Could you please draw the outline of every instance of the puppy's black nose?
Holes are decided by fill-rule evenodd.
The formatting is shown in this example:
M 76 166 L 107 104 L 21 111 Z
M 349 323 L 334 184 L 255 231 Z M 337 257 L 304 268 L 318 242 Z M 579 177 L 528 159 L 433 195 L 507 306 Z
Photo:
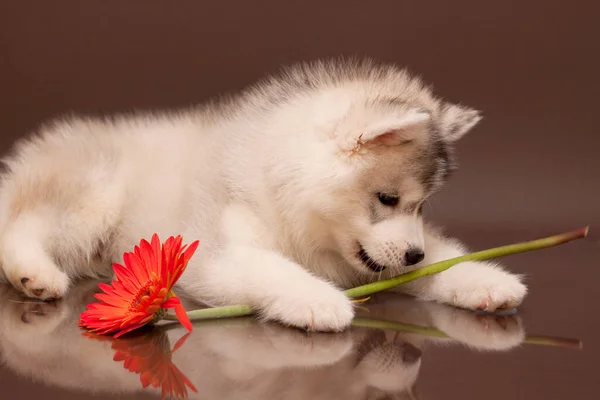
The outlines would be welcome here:
M 418 263 L 424 259 L 424 253 L 422 250 L 418 249 L 410 249 L 406 252 L 405 257 L 405 262 L 407 266 L 413 265 Z

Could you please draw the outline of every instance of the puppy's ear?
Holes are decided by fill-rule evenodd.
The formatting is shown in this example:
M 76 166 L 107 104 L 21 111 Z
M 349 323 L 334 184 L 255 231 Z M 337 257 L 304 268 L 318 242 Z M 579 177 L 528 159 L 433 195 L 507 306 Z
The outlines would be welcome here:
M 442 106 L 441 113 L 439 120 L 439 125 L 441 133 L 445 140 L 449 142 L 454 142 L 460 139 L 476 125 L 482 118 L 480 112 L 474 109 L 453 104 L 448 103 Z
M 414 139 L 430 121 L 431 117 L 429 113 L 421 109 L 410 109 L 397 115 L 391 115 L 378 120 L 368 125 L 356 141 L 363 145 L 374 145 L 397 146 L 410 141 Z

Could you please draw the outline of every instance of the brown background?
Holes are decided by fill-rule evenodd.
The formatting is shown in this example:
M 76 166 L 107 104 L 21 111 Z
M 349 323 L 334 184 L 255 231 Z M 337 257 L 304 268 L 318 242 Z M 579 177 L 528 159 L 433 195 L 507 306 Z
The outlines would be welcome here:
M 599 188 L 596 179 L 600 141 L 597 124 L 599 85 L 596 75 L 600 69 L 600 31 L 597 26 L 600 7 L 592 1 L 567 2 L 558 0 L 485 2 L 477 1 L 365 1 L 361 0 L 309 1 L 150 1 L 146 0 L 108 1 L 26 1 L 3 1 L 0 16 L 1 74 L 0 149 L 5 149 L 15 138 L 34 128 L 41 120 L 70 111 L 107 112 L 138 108 L 175 107 L 196 102 L 221 92 L 237 90 L 285 63 L 342 54 L 365 55 L 405 65 L 434 84 L 440 94 L 483 110 L 487 118 L 459 147 L 462 169 L 435 204 L 436 217 L 443 222 L 479 226 L 502 223 L 510 225 L 527 222 L 563 227 L 598 221 Z
M 441 95 L 483 110 L 486 120 L 458 145 L 461 168 L 444 191 L 432 203 L 434 217 L 474 247 L 483 247 L 547 234 L 600 222 L 600 186 L 598 182 L 600 139 L 598 123 L 600 88 L 597 77 L 600 66 L 600 4 L 596 1 L 471 1 L 334 0 L 202 1 L 198 0 L 6 1 L 0 2 L 0 151 L 5 151 L 14 139 L 27 133 L 43 120 L 67 112 L 108 112 L 132 109 L 185 106 L 221 92 L 236 90 L 286 63 L 326 56 L 364 55 L 405 65 L 434 84 Z M 510 267 L 536 273 L 528 310 L 531 325 L 556 333 L 594 337 L 592 332 L 600 327 L 597 316 L 599 297 L 594 282 L 599 279 L 597 233 L 585 243 L 515 258 Z M 593 382 L 584 378 L 586 372 L 597 366 L 591 347 L 583 356 L 569 356 L 576 367 L 555 371 L 579 376 L 561 387 L 548 389 L 549 398 L 584 398 Z M 540 356 L 531 352 L 529 359 L 504 361 L 519 372 L 514 376 L 526 375 L 528 363 Z M 565 282 L 558 274 L 570 268 L 584 277 Z M 537 384 L 515 378 L 532 393 Z M 480 366 L 474 362 L 471 367 L 474 381 Z M 548 304 L 565 315 L 546 312 Z M 484 387 L 478 394 L 487 396 Z

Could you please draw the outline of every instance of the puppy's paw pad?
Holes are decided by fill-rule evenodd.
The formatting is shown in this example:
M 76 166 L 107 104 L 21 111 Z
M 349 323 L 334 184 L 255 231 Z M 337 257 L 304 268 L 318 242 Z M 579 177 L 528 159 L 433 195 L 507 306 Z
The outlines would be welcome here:
M 487 298 L 477 307 L 477 310 L 484 311 L 488 309 L 490 304 L 490 300 L 491 299 Z
M 68 288 L 69 284 L 68 276 L 61 271 L 56 269 L 51 271 L 38 272 L 35 276 L 31 275 L 22 277 L 19 280 L 21 284 L 20 288 L 25 295 L 29 297 L 48 301 L 51 300 L 58 299 L 64 296 Z

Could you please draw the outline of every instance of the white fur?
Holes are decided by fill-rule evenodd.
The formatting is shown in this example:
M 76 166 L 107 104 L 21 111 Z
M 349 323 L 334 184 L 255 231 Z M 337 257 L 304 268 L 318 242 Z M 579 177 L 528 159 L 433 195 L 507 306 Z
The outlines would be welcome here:
M 394 67 L 339 62 L 296 66 L 230 100 L 180 112 L 122 116 L 110 119 L 68 118 L 43 127 L 38 134 L 20 143 L 8 159 L 0 193 L 0 257 L 5 277 L 26 295 L 45 299 L 63 296 L 74 278 L 111 274 L 110 262 L 120 261 L 123 252 L 130 251 L 141 238 L 182 234 L 187 243 L 200 238 L 201 245 L 180 282 L 180 290 L 196 300 L 214 305 L 248 303 L 266 318 L 316 330 L 339 331 L 351 324 L 354 307 L 340 289 L 394 275 L 406 269 L 404 255 L 409 248 L 423 248 L 427 264 L 462 253 L 462 247 L 424 230 L 416 207 L 441 186 L 445 160 L 435 160 L 429 151 L 436 143 L 449 147 L 480 120 L 476 111 L 443 102 L 432 95 L 417 79 Z M 518 306 L 527 292 L 520 278 L 490 264 L 467 263 L 407 287 L 416 296 L 463 307 L 493 310 L 501 306 Z M 360 243 L 374 260 L 387 266 L 386 270 L 375 274 L 357 257 Z M 377 201 L 378 190 L 400 194 L 401 204 L 397 207 L 384 206 Z M 424 185 L 421 172 L 434 167 L 438 169 L 431 177 L 433 185 Z
M 478 351 L 505 352 L 522 345 L 526 330 L 517 316 L 480 315 L 435 303 L 418 301 L 395 294 L 375 297 L 365 305 L 369 310 L 362 313 L 366 318 L 436 328 L 446 333 L 449 337 L 429 337 L 414 333 L 356 327 L 334 335 L 304 332 L 269 323 L 258 323 L 250 318 L 197 323 L 183 346 L 173 354 L 172 362 L 198 389 L 198 393 L 189 392 L 189 399 L 334 399 L 364 399 L 374 392 L 394 398 L 409 398 L 419 376 L 421 365 L 435 361 L 435 346 L 465 346 Z M 75 286 L 62 300 L 54 302 L 25 301 L 7 285 L 0 286 L 0 366 L 18 375 L 46 385 L 116 398 L 127 394 L 160 392 L 160 388 L 142 389 L 139 376 L 125 369 L 122 361 L 114 361 L 113 340 L 102 341 L 86 337 L 77 326 L 79 315 L 98 290 L 96 280 Z M 160 327 L 142 343 L 149 345 L 167 345 L 170 349 L 185 332 L 184 328 L 167 330 L 169 344 L 159 338 Z M 122 345 L 129 338 L 120 338 L 115 341 Z

